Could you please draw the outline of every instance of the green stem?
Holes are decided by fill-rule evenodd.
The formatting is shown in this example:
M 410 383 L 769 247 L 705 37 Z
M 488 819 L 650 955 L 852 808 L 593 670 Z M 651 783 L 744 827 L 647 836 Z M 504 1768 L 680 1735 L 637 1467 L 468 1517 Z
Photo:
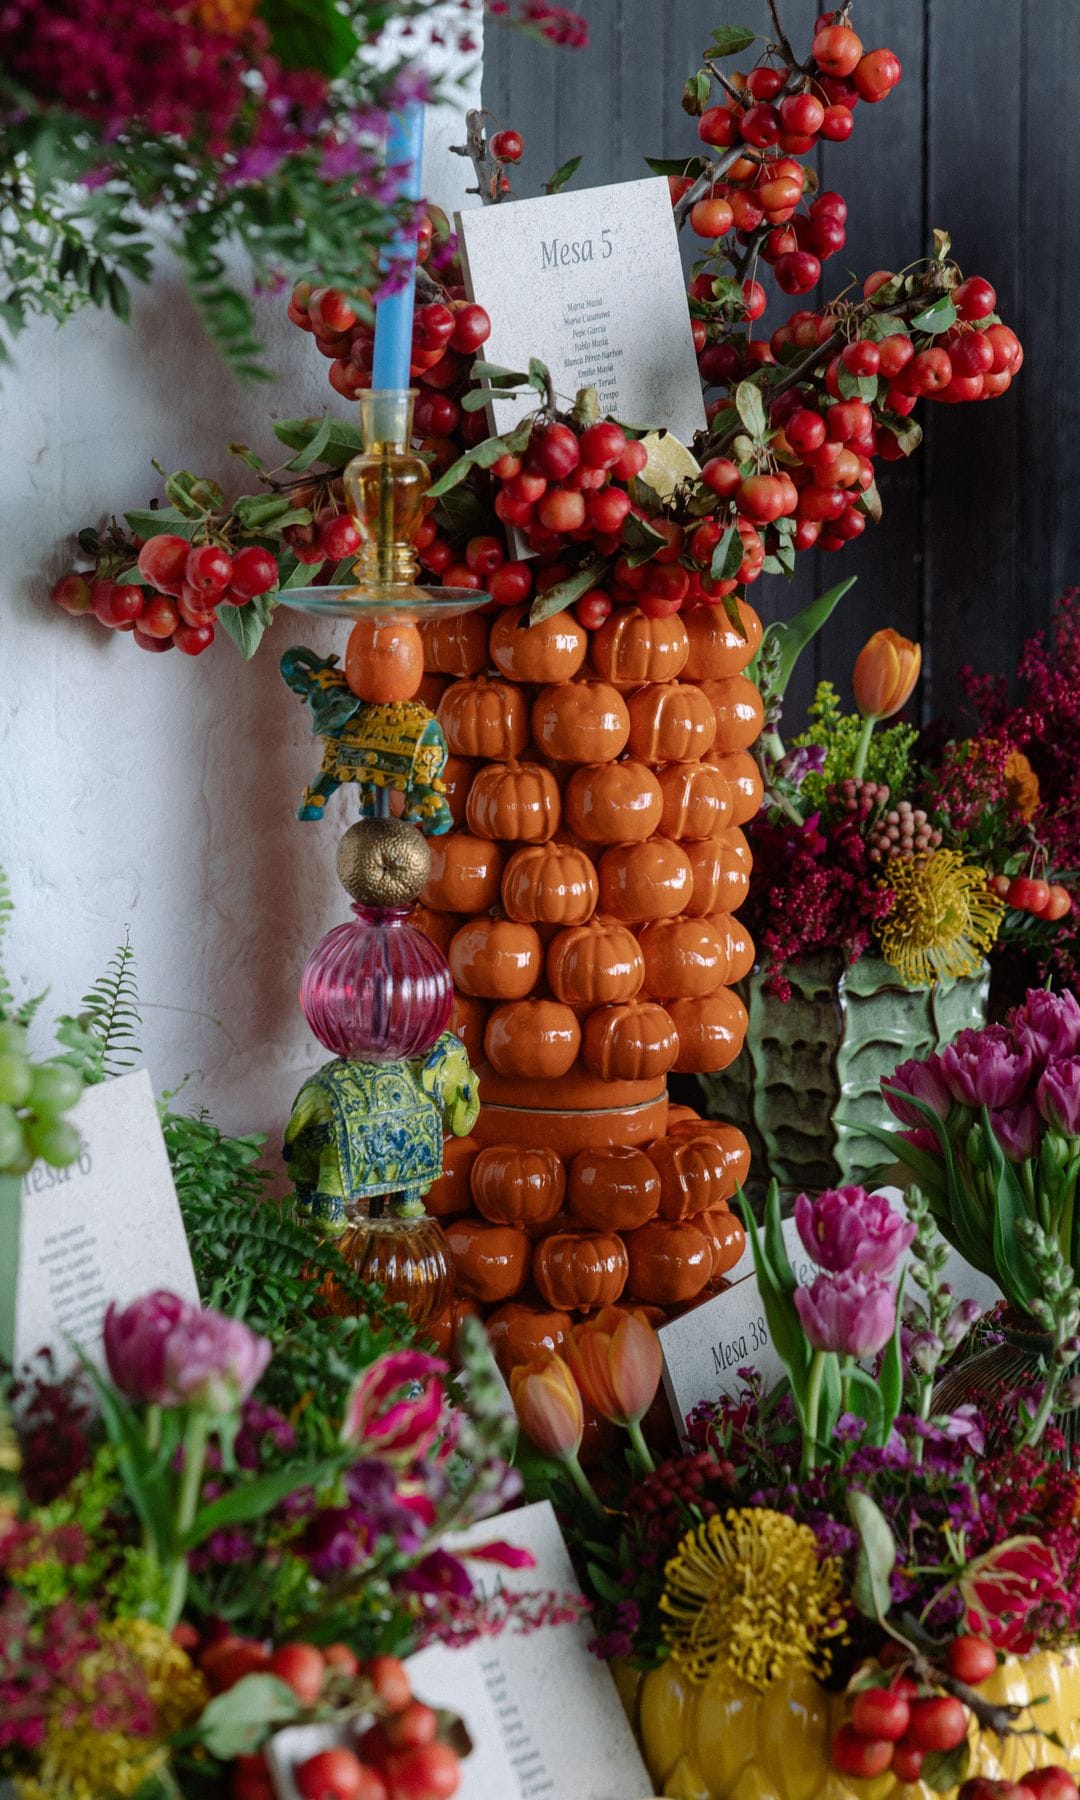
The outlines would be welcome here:
M 817 1465 L 817 1435 L 821 1396 L 828 1351 L 814 1351 L 809 1374 L 805 1406 L 805 1427 L 802 1462 L 802 1475 L 812 1473 Z
M 848 1402 L 851 1384 L 851 1375 L 856 1359 L 852 1356 L 848 1355 L 843 1358 L 841 1366 L 841 1413 L 849 1410 Z
M 1048 1369 L 1045 1385 L 1040 1403 L 1023 1441 L 1027 1447 L 1038 1445 L 1051 1414 L 1063 1371 L 1055 1373 L 1053 1369 Z
M 579 1492 L 597 1516 L 606 1517 L 604 1507 L 581 1466 L 578 1457 L 574 1455 L 563 1459 L 566 1469 Z
M 864 718 L 855 754 L 852 770 L 853 779 L 860 780 L 864 774 L 872 736 L 877 721 L 875 717 L 869 716 Z
M 634 1420 L 629 1422 L 627 1428 L 633 1449 L 645 1473 L 650 1474 L 654 1472 L 656 1465 L 641 1430 L 640 1421 Z
M 174 1524 L 175 1547 L 169 1571 L 165 1626 L 170 1632 L 180 1619 L 186 1595 L 188 1572 L 187 1555 L 178 1547 L 195 1521 L 200 1496 L 210 1427 L 210 1416 L 197 1410 L 189 1419 L 183 1445 L 183 1465 L 177 1496 Z
M 162 1411 L 160 1406 L 151 1403 L 146 1410 L 144 1424 L 145 1438 L 149 1448 L 153 1453 L 160 1449 L 161 1441 Z M 142 1549 L 149 1562 L 155 1566 L 158 1561 L 158 1548 L 154 1534 L 149 1523 L 145 1521 L 142 1528 Z

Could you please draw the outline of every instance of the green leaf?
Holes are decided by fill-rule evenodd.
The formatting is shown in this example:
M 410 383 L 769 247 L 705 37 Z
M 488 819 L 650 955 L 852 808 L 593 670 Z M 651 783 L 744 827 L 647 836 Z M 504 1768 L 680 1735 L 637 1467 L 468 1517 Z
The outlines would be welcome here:
M 586 1571 L 592 1586 L 599 1595 L 610 1604 L 619 1605 L 627 1599 L 627 1589 L 623 1583 L 615 1579 L 594 1561 L 589 1559 L 586 1563 Z
M 801 1420 L 804 1415 L 807 1379 L 811 1358 L 811 1351 L 791 1298 L 784 1290 L 762 1242 L 752 1208 L 740 1188 L 737 1201 L 751 1244 L 759 1290 L 772 1341 L 788 1375 L 793 1397 Z
M 866 1422 L 867 1438 L 871 1444 L 880 1445 L 882 1441 L 882 1426 L 884 1414 L 884 1405 L 879 1386 L 868 1372 L 857 1365 L 849 1371 L 848 1405 L 851 1411 Z
M 837 379 L 841 395 L 845 399 L 857 398 L 872 403 L 877 397 L 879 384 L 876 376 L 871 375 L 857 376 L 840 363 Z
M 680 177 L 687 175 L 694 179 L 702 172 L 702 159 L 696 155 L 684 158 L 659 158 L 647 157 L 643 159 L 651 170 L 657 175 Z
M 163 533 L 173 534 L 192 540 L 201 527 L 201 518 L 194 519 L 186 517 L 175 508 L 166 507 L 158 509 L 137 509 L 125 513 L 124 518 L 136 536 L 147 538 Z
M 860 324 L 860 336 L 869 341 L 881 341 L 893 335 L 906 335 L 909 328 L 905 321 L 894 315 L 872 314 Z
M 686 81 L 681 98 L 682 109 L 692 116 L 698 116 L 707 108 L 711 96 L 712 82 L 711 73 L 706 69 L 700 69 Z
M 791 1266 L 782 1229 L 779 1190 L 779 1184 L 775 1180 L 770 1183 L 764 1213 L 764 1237 L 765 1249 L 771 1267 L 782 1291 L 789 1296 L 793 1294 L 797 1285 L 796 1278 Z
M 723 25 L 714 30 L 710 44 L 710 55 L 724 57 L 737 54 L 746 49 L 757 40 L 757 34 L 745 27 L 738 25 Z
M 858 579 L 853 575 L 815 599 L 788 621 L 776 621 L 767 628 L 766 636 L 781 646 L 776 673 L 770 684 L 772 693 L 779 698 L 783 696 L 800 655 L 828 620 L 838 604 Z
M 955 306 L 950 296 L 945 295 L 910 320 L 908 330 L 932 335 L 938 335 L 949 329 L 956 323 L 958 317 Z
M 932 235 L 933 239 L 933 248 L 931 260 L 935 263 L 942 263 L 946 261 L 951 253 L 952 245 L 951 235 L 947 230 L 935 228 Z
M 534 357 L 529 360 L 528 379 L 529 385 L 542 394 L 546 394 L 547 388 L 550 381 L 550 373 L 548 367 L 539 359 Z
M 743 560 L 744 550 L 742 539 L 735 526 L 728 526 L 714 549 L 710 565 L 710 575 L 713 580 L 727 580 L 736 576 Z
M 529 615 L 529 626 L 533 625 L 565 609 L 592 588 L 598 585 L 607 567 L 603 561 L 597 560 L 585 564 L 572 574 L 550 588 L 533 602 Z
M 553 195 L 559 193 L 565 186 L 576 172 L 583 160 L 581 154 L 570 158 L 560 166 L 543 186 L 545 194 Z
M 1030 1209 L 1014 1165 L 1007 1161 L 991 1125 L 988 1110 L 982 1107 L 983 1138 L 987 1154 L 994 1197 L 993 1220 L 993 1251 L 999 1284 L 1011 1302 L 1026 1313 L 1030 1311 L 1031 1300 L 1041 1294 L 1042 1285 L 1018 1230 L 1021 1221 L 1036 1216 Z
M 250 1481 L 234 1486 L 220 1498 L 200 1508 L 190 1529 L 181 1540 L 180 1548 L 185 1552 L 197 1547 L 216 1531 L 262 1517 L 290 1494 L 308 1487 L 318 1487 L 332 1477 L 355 1453 L 346 1446 L 336 1458 L 328 1458 L 312 1464 L 272 1470 Z
M 492 528 L 490 511 L 478 494 L 468 488 L 460 488 L 441 498 L 437 510 L 439 523 L 451 539 L 455 541 L 490 532 Z
M 260 22 L 269 29 L 271 51 L 287 68 L 314 69 L 332 79 L 342 74 L 359 51 L 359 40 L 348 19 L 333 0 L 262 0 L 259 11 Z
M 879 1369 L 878 1384 L 881 1401 L 881 1421 L 879 1447 L 883 1447 L 888 1440 L 902 1403 L 904 1367 L 902 1348 L 902 1291 L 904 1278 L 902 1273 L 897 1289 L 896 1322 L 892 1337 L 884 1352 Z
M 848 1513 L 861 1539 L 853 1588 L 853 1598 L 858 1609 L 868 1617 L 883 1621 L 891 1608 L 890 1578 L 897 1560 L 896 1546 L 889 1525 L 877 1505 L 868 1494 L 859 1490 L 850 1490 L 847 1496 Z
M 130 568 L 122 571 L 111 578 L 119 585 L 138 585 L 144 588 L 149 587 L 149 583 L 139 570 L 136 564 Z
M 490 387 L 503 388 L 517 387 L 529 384 L 529 371 L 514 371 L 496 364 L 476 360 L 471 367 L 471 378 L 486 382 Z
M 302 419 L 278 421 L 274 423 L 274 432 L 279 441 L 300 453 L 287 466 L 301 472 L 317 460 L 341 468 L 363 447 L 359 428 L 349 421 L 328 415 L 322 419 Z M 309 454 L 313 440 L 318 440 L 319 448 L 315 454 Z
M 876 482 L 872 480 L 868 486 L 861 491 L 856 502 L 857 509 L 866 514 L 873 522 L 878 523 L 882 516 L 882 503 Z
M 203 1710 L 193 1731 L 214 1757 L 229 1762 L 241 1755 L 255 1753 L 268 1735 L 270 1726 L 284 1724 L 297 1718 L 303 1709 L 299 1699 L 285 1682 L 270 1674 L 252 1674 L 244 1677 L 231 1688 L 211 1700 Z
M 896 438 L 905 455 L 911 455 L 922 441 L 923 431 L 919 422 L 912 417 L 906 417 L 885 410 L 880 413 L 880 421 Z
M 188 470 L 180 470 L 166 476 L 164 485 L 167 498 L 183 515 L 198 518 L 221 507 L 224 499 L 223 491 L 219 485 Z
M 927 1753 L 923 1761 L 919 1778 L 935 1792 L 950 1792 L 956 1789 L 967 1779 L 970 1763 L 970 1741 L 966 1738 L 951 1751 L 932 1751 Z
M 767 429 L 766 416 L 760 387 L 755 381 L 748 379 L 739 383 L 735 390 L 734 397 L 735 406 L 748 435 L 757 444 L 764 440 Z
M 626 550 L 626 559 L 629 566 L 636 567 L 647 561 L 666 546 L 667 539 L 631 512 L 625 520 L 622 533 L 622 542 Z
M 280 531 L 292 524 L 310 524 L 312 517 L 310 509 L 295 506 L 288 495 L 260 494 L 240 497 L 232 506 L 232 513 L 246 533 L 254 534 Z
M 271 620 L 276 602 L 273 595 L 261 595 L 242 606 L 222 606 L 217 614 L 217 624 L 236 645 L 246 661 L 250 660 L 254 655 Z M 305 586 L 315 571 L 300 564 L 307 580 L 291 583 L 296 586 Z
M 478 389 L 472 389 L 461 396 L 460 403 L 464 411 L 471 413 L 480 411 L 491 403 L 497 396 L 497 390 L 493 387 L 483 387 Z M 526 389 L 512 391 L 513 397 L 525 398 L 530 390 Z M 509 397 L 504 393 L 503 397 Z

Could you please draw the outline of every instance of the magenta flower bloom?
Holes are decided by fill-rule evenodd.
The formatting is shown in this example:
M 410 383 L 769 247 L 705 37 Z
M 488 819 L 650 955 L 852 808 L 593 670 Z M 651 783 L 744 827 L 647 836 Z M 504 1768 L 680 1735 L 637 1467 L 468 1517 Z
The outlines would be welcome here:
M 107 1308 L 103 1328 L 103 1343 L 109 1373 L 117 1389 L 129 1399 L 140 1404 L 168 1406 L 174 1403 L 165 1372 L 166 1346 L 172 1333 L 187 1314 L 196 1310 L 178 1295 L 158 1289 L 134 1301 L 121 1311 L 113 1302 Z
M 904 1221 L 882 1196 L 870 1196 L 862 1187 L 851 1186 L 823 1192 L 815 1202 L 802 1193 L 795 1201 L 794 1218 L 801 1242 L 814 1263 L 833 1272 L 854 1271 L 885 1276 L 891 1274 L 915 1235 L 915 1226 Z
M 1069 1137 L 1080 1136 L 1080 1056 L 1072 1056 L 1050 1063 L 1040 1078 L 1036 1091 L 1036 1104 L 1043 1119 L 1055 1130 Z
M 989 1114 L 991 1126 L 1007 1160 L 1017 1163 L 1031 1159 L 1038 1154 L 1041 1132 L 1041 1124 L 1036 1106 L 1029 1100 L 1017 1106 L 993 1110 Z
M 911 1059 L 901 1063 L 881 1085 L 883 1095 L 889 1108 L 904 1125 L 918 1128 L 925 1126 L 925 1115 L 888 1089 L 900 1089 L 929 1106 L 940 1119 L 946 1119 L 951 1109 L 952 1099 L 949 1089 L 941 1074 L 939 1055 L 932 1053 L 924 1059 Z
M 343 1440 L 390 1460 L 412 1461 L 424 1453 L 436 1439 L 443 1424 L 444 1395 L 440 1378 L 448 1370 L 445 1362 L 419 1351 L 405 1350 L 386 1354 L 362 1373 L 349 1398 L 342 1430 Z
M 940 1071 L 953 1097 L 965 1106 L 1001 1109 L 1017 1105 L 1023 1097 L 1032 1073 L 1032 1055 L 1026 1047 L 1017 1050 L 1007 1029 L 1000 1025 L 992 1025 L 979 1030 L 964 1030 L 940 1054 Z
M 164 1355 L 165 1379 L 171 1396 L 166 1405 L 182 1405 L 220 1416 L 236 1410 L 250 1396 L 270 1361 L 272 1350 L 270 1341 L 257 1335 L 242 1321 L 205 1308 L 189 1308 L 166 1340 Z
M 815 1351 L 829 1351 L 861 1359 L 878 1353 L 889 1340 L 895 1328 L 896 1298 L 894 1290 L 877 1275 L 863 1273 L 820 1274 L 811 1286 L 796 1288 L 793 1298 L 806 1337 Z
M 1028 991 L 1024 1003 L 1012 1013 L 1011 1024 L 1016 1044 L 1029 1051 L 1036 1065 L 1041 1067 L 1051 1061 L 1072 1057 L 1080 1051 L 1080 1002 L 1070 990 L 1058 995 L 1043 988 Z

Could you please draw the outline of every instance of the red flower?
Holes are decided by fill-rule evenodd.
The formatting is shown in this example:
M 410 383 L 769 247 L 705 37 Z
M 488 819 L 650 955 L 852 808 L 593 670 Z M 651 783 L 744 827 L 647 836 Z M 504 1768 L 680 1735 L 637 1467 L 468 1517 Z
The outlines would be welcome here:
M 1022 1654 L 1032 1649 L 1035 1640 L 1028 1623 L 1036 1612 L 1049 1605 L 1068 1606 L 1069 1598 L 1059 1563 L 1052 1549 L 1035 1536 L 1010 1538 L 968 1565 L 959 1583 L 969 1631 L 988 1637 L 998 1649 Z

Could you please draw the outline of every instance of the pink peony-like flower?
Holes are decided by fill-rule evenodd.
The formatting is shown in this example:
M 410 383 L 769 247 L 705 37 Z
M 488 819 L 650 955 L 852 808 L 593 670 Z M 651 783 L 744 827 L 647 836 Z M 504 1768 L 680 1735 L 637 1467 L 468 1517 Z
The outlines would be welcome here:
M 949 1089 L 940 1072 L 940 1056 L 932 1053 L 924 1059 L 910 1059 L 898 1065 L 891 1075 L 881 1083 L 882 1093 L 887 1105 L 903 1125 L 919 1128 L 926 1126 L 925 1115 L 892 1090 L 898 1089 L 929 1106 L 940 1119 L 946 1119 L 951 1109 L 952 1099 Z
M 444 1394 L 440 1379 L 447 1369 L 447 1363 L 420 1351 L 406 1350 L 387 1353 L 361 1374 L 349 1398 L 342 1430 L 343 1439 L 388 1460 L 414 1461 L 433 1444 L 443 1425 Z
M 1080 1136 L 1080 1056 L 1072 1056 L 1050 1063 L 1041 1076 L 1036 1091 L 1036 1103 L 1042 1118 L 1055 1130 L 1069 1137 Z
M 1059 995 L 1044 989 L 1032 989 L 1027 993 L 1024 1003 L 1013 1012 L 1010 1022 L 1017 1046 L 1028 1050 L 1037 1066 L 1043 1066 L 1050 1061 L 1072 1057 L 1080 1051 L 1080 1003 L 1074 993 L 1067 990 Z
M 1002 1025 L 991 1025 L 979 1030 L 965 1030 L 940 1053 L 940 1072 L 954 1098 L 966 1106 L 1002 1109 L 1017 1105 L 1023 1097 L 1032 1073 L 1032 1055 L 1026 1047 L 1017 1049 L 1008 1030 Z
M 854 1271 L 888 1277 L 915 1236 L 916 1226 L 903 1220 L 882 1195 L 869 1195 L 861 1186 L 850 1186 L 823 1192 L 814 1202 L 804 1193 L 795 1200 L 794 1219 L 805 1251 L 818 1266 L 834 1272 Z
M 829 1351 L 862 1359 L 880 1351 L 892 1336 L 896 1319 L 896 1296 L 894 1291 L 879 1275 L 845 1272 L 819 1275 L 810 1286 L 796 1288 L 793 1298 L 804 1333 L 815 1351 Z
M 1010 1538 L 968 1564 L 958 1583 L 969 1630 L 989 1637 L 997 1648 L 1022 1655 L 1033 1647 L 1034 1639 L 1026 1623 L 1036 1611 L 1049 1603 L 1069 1607 L 1070 1597 L 1057 1559 L 1051 1547 L 1032 1535 Z
M 166 1346 L 171 1335 L 186 1315 L 198 1310 L 178 1295 L 164 1290 L 156 1290 L 134 1301 L 121 1311 L 112 1302 L 107 1309 L 103 1327 L 103 1341 L 107 1366 L 115 1386 L 129 1399 L 138 1403 L 166 1406 L 175 1404 L 166 1375 Z
M 242 1321 L 207 1308 L 188 1308 L 166 1340 L 164 1351 L 164 1374 L 170 1397 L 165 1405 L 184 1405 L 217 1415 L 229 1414 L 250 1396 L 270 1361 L 272 1350 L 270 1341 L 257 1335 Z

